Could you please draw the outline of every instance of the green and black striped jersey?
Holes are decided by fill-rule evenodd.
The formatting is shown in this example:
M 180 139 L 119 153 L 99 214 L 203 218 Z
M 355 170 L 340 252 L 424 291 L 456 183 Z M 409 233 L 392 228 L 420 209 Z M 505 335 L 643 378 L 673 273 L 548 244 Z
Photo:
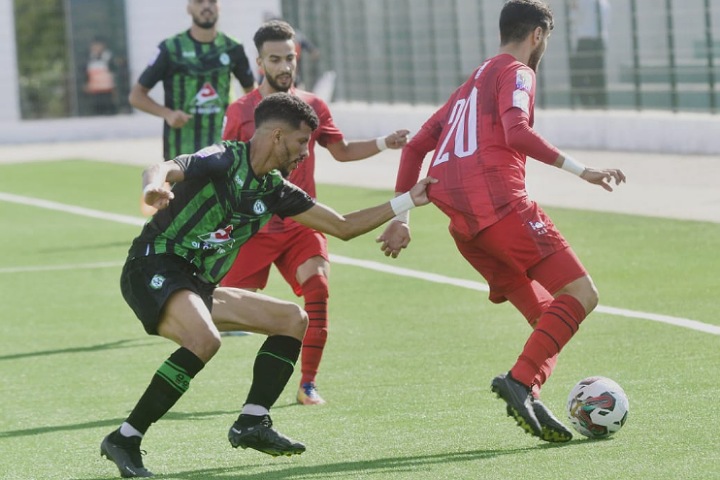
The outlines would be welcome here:
M 254 77 L 242 44 L 219 31 L 213 42 L 205 43 L 199 42 L 192 38 L 188 30 L 165 40 L 159 45 L 156 56 L 139 77 L 138 83 L 146 88 L 151 89 L 159 82 L 163 82 L 165 98 L 164 105 L 173 110 L 182 110 L 193 116 L 181 129 L 173 129 L 164 121 L 163 140 L 164 159 L 168 160 L 182 154 L 190 154 L 219 141 L 222 137 L 222 125 L 225 111 L 230 101 L 231 72 L 237 77 L 243 87 L 248 88 L 254 84 Z
M 279 171 L 274 170 L 259 179 L 250 167 L 249 153 L 250 143 L 226 141 L 205 148 L 191 155 L 182 155 L 173 160 L 184 170 L 184 180 L 174 185 L 173 192 L 175 196 L 167 208 L 159 211 L 146 223 L 140 235 L 134 240 L 129 252 L 129 258 L 159 254 L 176 254 L 194 265 L 203 279 L 214 284 L 218 283 L 230 268 L 241 246 L 276 214 L 282 217 L 297 215 L 310 209 L 316 202 L 307 193 L 284 179 Z

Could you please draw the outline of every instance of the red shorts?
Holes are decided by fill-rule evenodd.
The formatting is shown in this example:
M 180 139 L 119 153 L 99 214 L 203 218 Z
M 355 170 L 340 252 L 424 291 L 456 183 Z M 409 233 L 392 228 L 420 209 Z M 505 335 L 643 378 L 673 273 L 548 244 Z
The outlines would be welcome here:
M 303 226 L 299 226 L 282 233 L 258 233 L 241 247 L 232 267 L 221 282 L 221 286 L 243 288 L 264 289 L 267 283 L 271 266 L 273 262 L 298 297 L 303 294 L 296 277 L 296 273 L 299 266 L 312 257 L 320 256 L 329 261 L 326 237 L 322 233 Z
M 454 233 L 451 225 L 450 231 L 461 254 L 486 280 L 490 288 L 489 299 L 496 304 L 507 300 L 506 295 L 534 280 L 541 284 L 547 291 L 553 294 L 569 283 L 588 274 L 585 269 L 551 220 L 535 202 L 525 200 L 516 206 L 513 211 L 494 224 L 478 233 L 475 237 L 468 241 L 461 240 L 460 235 Z

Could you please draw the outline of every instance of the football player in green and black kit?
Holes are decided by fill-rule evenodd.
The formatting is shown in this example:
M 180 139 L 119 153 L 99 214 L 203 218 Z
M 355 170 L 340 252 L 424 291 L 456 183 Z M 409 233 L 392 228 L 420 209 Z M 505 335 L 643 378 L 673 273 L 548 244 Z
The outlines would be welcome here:
M 289 93 L 276 93 L 263 98 L 254 112 L 255 133 L 249 142 L 225 141 L 147 168 L 143 175 L 144 201 L 158 210 L 131 245 L 120 279 L 122 294 L 148 333 L 174 341 L 179 347 L 161 364 L 127 419 L 101 442 L 101 454 L 114 462 L 123 478 L 153 476 L 142 464 L 140 445 L 150 426 L 164 416 L 189 388 L 192 380 L 216 354 L 221 345 L 220 332 L 243 330 L 268 335 L 254 361 L 251 386 L 238 417 L 227 433 L 231 446 L 254 449 L 272 456 L 301 454 L 306 446 L 275 430 L 269 413 L 293 373 L 308 323 L 308 315 L 298 305 L 237 288 L 217 286 L 243 244 L 275 215 L 289 217 L 312 229 L 347 240 L 367 232 L 416 205 L 427 205 L 426 187 L 435 180 L 423 179 L 408 192 L 383 204 L 342 215 L 321 204 L 285 179 L 309 154 L 309 140 L 320 121 L 311 106 Z M 229 383 L 239 376 L 236 370 L 226 373 Z M 232 404 L 242 403 L 240 398 L 230 398 Z M 172 191 L 165 186 L 166 181 L 174 184 Z
M 238 79 L 246 93 L 255 88 L 255 80 L 242 44 L 216 29 L 219 13 L 218 0 L 188 0 L 187 9 L 192 18 L 191 29 L 161 41 L 156 54 L 131 90 L 129 101 L 133 107 L 164 119 L 163 152 L 165 160 L 169 160 L 181 154 L 193 153 L 220 140 L 222 135 L 222 124 L 225 112 L 230 100 L 231 73 Z M 159 81 L 163 82 L 165 96 L 164 105 L 160 105 L 147 94 Z

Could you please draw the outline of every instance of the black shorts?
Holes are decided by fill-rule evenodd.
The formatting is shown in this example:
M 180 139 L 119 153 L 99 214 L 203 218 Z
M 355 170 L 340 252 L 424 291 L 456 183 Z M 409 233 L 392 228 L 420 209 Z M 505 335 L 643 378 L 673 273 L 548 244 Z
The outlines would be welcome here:
M 122 294 L 125 300 L 142 323 L 146 332 L 156 336 L 162 310 L 169 297 L 176 291 L 183 289 L 189 290 L 199 295 L 210 311 L 212 307 L 212 296 L 215 286 L 202 280 L 197 276 L 195 267 L 181 257 L 168 254 L 129 258 L 123 268 L 120 281 Z

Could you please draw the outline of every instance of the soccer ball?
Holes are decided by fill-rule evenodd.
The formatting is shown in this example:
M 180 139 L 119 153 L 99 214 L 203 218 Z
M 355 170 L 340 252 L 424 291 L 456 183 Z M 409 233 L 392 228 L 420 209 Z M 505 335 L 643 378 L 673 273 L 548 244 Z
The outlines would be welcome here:
M 620 430 L 627 420 L 629 408 L 628 399 L 623 389 L 614 381 L 605 377 L 596 376 L 583 379 L 574 386 L 569 395 L 567 403 L 567 413 L 569 421 L 580 434 L 593 439 L 605 438 Z

